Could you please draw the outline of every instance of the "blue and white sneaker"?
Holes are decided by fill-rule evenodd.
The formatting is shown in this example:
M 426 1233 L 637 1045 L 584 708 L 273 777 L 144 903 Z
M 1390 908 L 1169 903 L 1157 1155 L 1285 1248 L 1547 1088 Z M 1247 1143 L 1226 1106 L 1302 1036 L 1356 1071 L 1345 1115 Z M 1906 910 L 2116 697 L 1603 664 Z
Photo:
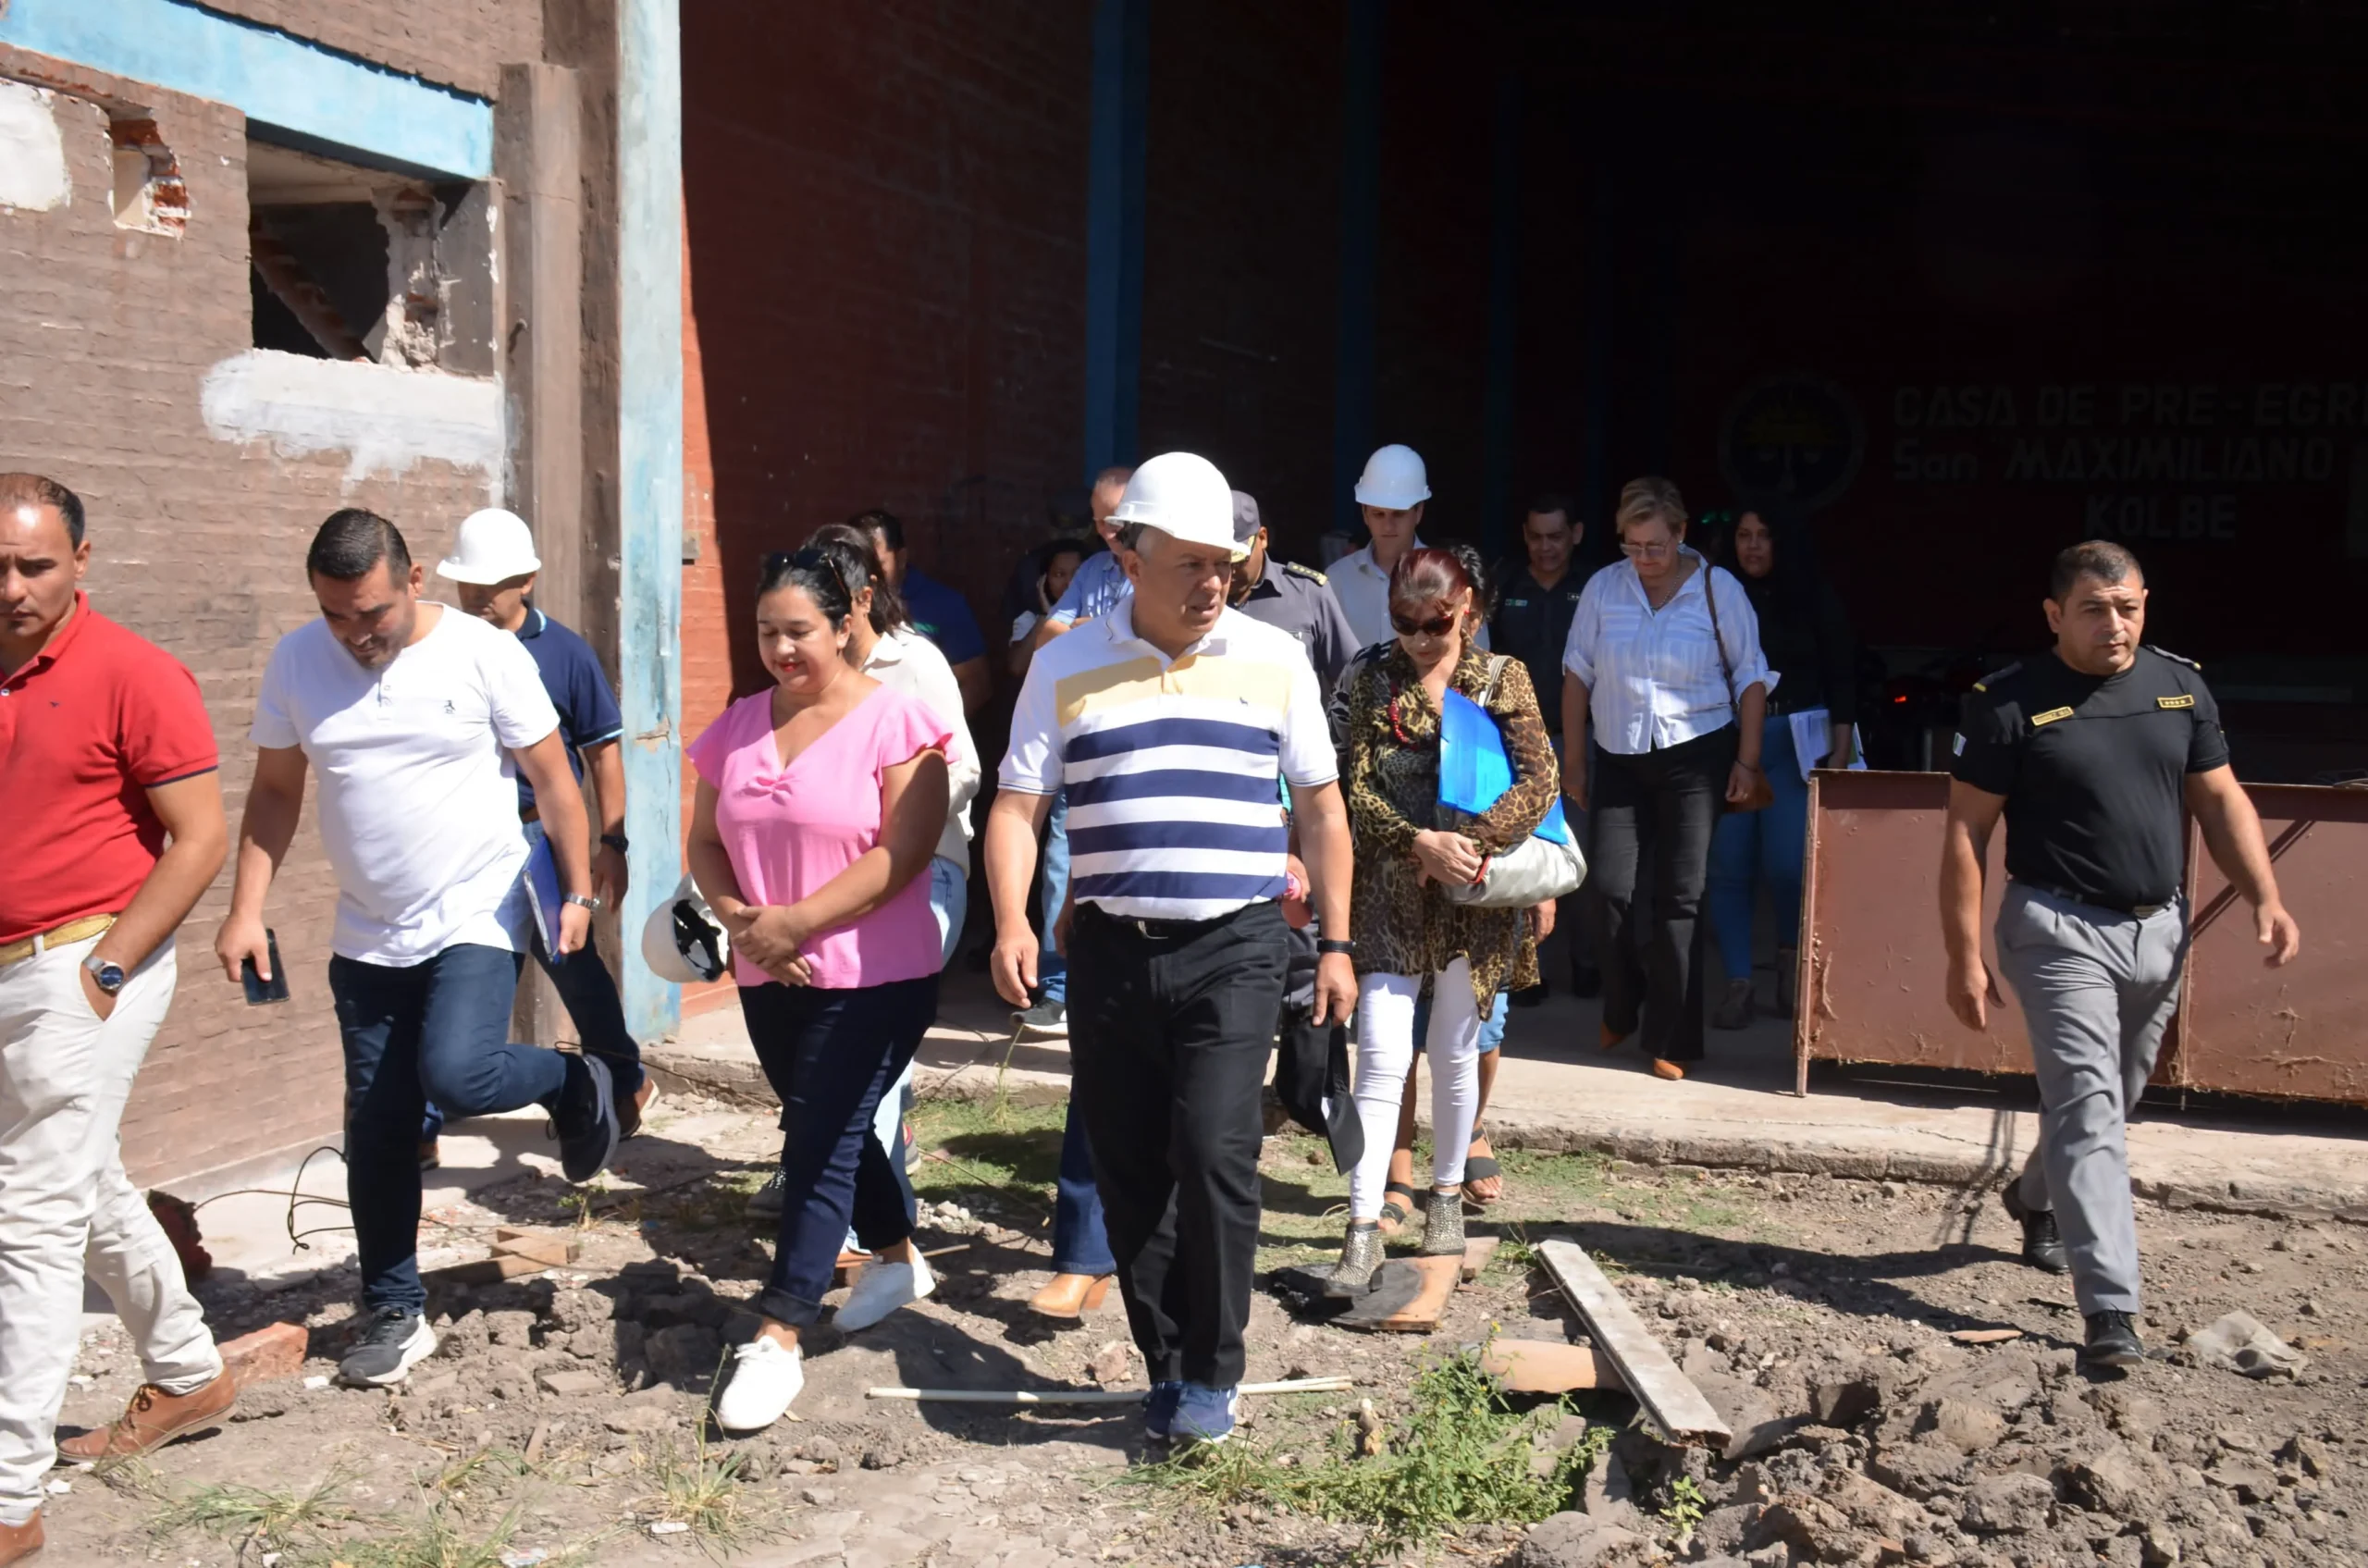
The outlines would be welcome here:
M 1166 1442 L 1169 1438 L 1184 1386 L 1179 1381 L 1161 1381 L 1153 1384 L 1145 1401 L 1145 1422 L 1147 1434 L 1153 1441 Z
M 1169 1428 L 1171 1439 L 1180 1444 L 1217 1444 L 1227 1440 L 1236 1429 L 1240 1396 L 1235 1389 L 1211 1389 L 1197 1384 L 1187 1383 L 1182 1386 L 1180 1399 Z

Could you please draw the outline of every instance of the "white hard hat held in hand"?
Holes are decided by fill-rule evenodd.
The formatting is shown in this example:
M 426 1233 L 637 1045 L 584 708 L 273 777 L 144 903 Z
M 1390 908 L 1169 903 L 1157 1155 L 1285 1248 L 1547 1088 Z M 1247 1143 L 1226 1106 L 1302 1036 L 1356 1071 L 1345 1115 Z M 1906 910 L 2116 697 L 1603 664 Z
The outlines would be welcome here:
M 1205 458 L 1180 451 L 1153 457 L 1136 468 L 1112 517 L 1120 524 L 1141 524 L 1185 542 L 1227 549 L 1237 560 L 1245 552 L 1235 541 L 1233 492 L 1220 471 Z
M 694 878 L 686 872 L 672 896 L 656 907 L 645 923 L 640 945 L 646 966 L 660 978 L 678 985 L 720 979 L 730 969 L 730 939 L 697 886 Z
M 1389 444 L 1373 451 L 1353 491 L 1357 503 L 1395 511 L 1409 510 L 1430 498 L 1425 465 L 1417 452 L 1403 444 Z
M 529 525 L 520 516 L 505 509 L 488 508 L 473 512 L 460 525 L 452 553 L 438 563 L 438 575 L 455 582 L 487 586 L 539 572 L 540 568 Z

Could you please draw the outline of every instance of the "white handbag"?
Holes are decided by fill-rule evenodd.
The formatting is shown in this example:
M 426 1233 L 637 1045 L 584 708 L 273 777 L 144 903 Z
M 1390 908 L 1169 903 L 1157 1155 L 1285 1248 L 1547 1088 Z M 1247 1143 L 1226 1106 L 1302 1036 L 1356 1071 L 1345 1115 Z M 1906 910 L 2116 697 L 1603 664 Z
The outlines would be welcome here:
M 1477 908 L 1523 908 L 1572 894 L 1583 883 L 1588 868 L 1573 835 L 1565 821 L 1560 841 L 1536 831 L 1511 850 L 1487 858 L 1478 880 L 1461 887 L 1442 887 L 1450 902 Z M 1504 656 L 1491 656 L 1488 680 L 1478 705 L 1485 713 L 1506 661 Z M 1474 814 L 1442 808 L 1441 816 L 1469 822 Z

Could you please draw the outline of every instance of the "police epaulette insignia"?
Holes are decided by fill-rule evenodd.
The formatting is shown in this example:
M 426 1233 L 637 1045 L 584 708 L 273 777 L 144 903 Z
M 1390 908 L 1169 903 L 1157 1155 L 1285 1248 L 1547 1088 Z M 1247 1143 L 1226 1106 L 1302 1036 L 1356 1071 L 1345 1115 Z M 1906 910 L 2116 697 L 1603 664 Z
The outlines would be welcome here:
M 2161 657 L 2191 669 L 2202 670 L 2200 662 L 2170 651 L 2155 645 L 2143 645 L 2150 651 Z
M 2196 698 L 2192 694 L 2184 694 L 2175 697 L 2157 697 L 2158 708 L 2165 710 L 2191 709 L 2195 706 Z
M 1990 673 L 1974 684 L 1973 690 L 1987 693 L 1990 689 L 1990 683 L 2002 681 L 2019 673 L 2023 665 L 2017 661 Z
M 2030 722 L 2035 728 L 2073 716 L 2076 710 L 2069 706 L 2064 706 L 2030 716 Z
M 1324 572 L 1298 563 L 1286 562 L 1281 563 L 1285 572 L 1310 579 L 1318 585 L 1328 585 L 1328 579 Z

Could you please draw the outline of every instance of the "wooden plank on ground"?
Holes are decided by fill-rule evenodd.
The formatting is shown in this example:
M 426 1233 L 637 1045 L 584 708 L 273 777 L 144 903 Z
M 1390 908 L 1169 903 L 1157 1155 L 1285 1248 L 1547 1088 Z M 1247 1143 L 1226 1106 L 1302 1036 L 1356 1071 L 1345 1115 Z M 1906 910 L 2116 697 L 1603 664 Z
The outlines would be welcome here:
M 1423 1286 L 1412 1303 L 1396 1313 L 1373 1325 L 1378 1332 L 1428 1334 L 1437 1328 L 1461 1278 L 1462 1260 L 1460 1255 L 1419 1256 L 1404 1260 L 1422 1275 Z
M 1576 1244 L 1560 1239 L 1542 1242 L 1536 1250 L 1541 1263 L 1585 1323 L 1597 1347 L 1603 1351 L 1642 1409 L 1671 1441 L 1682 1442 L 1714 1440 L 1721 1448 L 1733 1434 L 1729 1427 L 1605 1276 Z
M 1460 1276 L 1462 1282 L 1467 1284 L 1475 1281 L 1492 1259 L 1499 1245 L 1499 1239 L 1495 1237 L 1474 1237 L 1467 1240 L 1462 1262 Z

